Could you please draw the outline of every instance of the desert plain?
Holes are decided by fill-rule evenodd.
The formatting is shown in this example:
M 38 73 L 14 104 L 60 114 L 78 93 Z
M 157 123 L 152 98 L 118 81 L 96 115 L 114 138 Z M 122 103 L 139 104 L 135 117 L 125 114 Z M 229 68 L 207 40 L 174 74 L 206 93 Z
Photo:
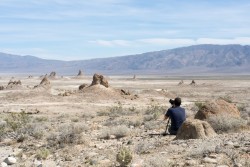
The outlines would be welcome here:
M 103 167 L 114 166 L 131 166 L 135 167 L 152 166 L 160 167 L 179 166 L 220 167 L 243 166 L 250 166 L 250 103 L 250 76 L 172 76 L 138 75 L 134 78 L 133 76 L 104 76 L 109 84 L 108 88 L 99 84 L 91 86 L 93 75 L 79 77 L 75 76 L 59 76 L 52 78 L 48 78 L 50 84 L 45 86 L 35 86 L 40 84 L 42 77 L 38 76 L 1 76 L 0 85 L 4 87 L 0 92 L 0 161 L 3 166 L 26 167 L 74 167 L 97 166 Z M 215 130 L 216 136 L 199 139 L 175 140 L 175 136 L 169 135 L 156 135 L 165 132 L 167 121 L 163 119 L 163 115 L 171 105 L 168 100 L 181 96 L 182 104 L 186 111 L 187 119 L 193 119 L 202 104 L 215 99 L 224 99 L 237 107 L 240 112 L 240 118 L 234 119 L 221 119 L 219 123 L 213 126 L 222 126 Z M 8 86 L 9 80 L 16 81 L 20 80 L 21 84 Z M 13 157 L 13 164 L 7 164 L 7 157 Z M 79 91 L 79 85 L 86 84 L 85 88 Z M 190 84 L 193 79 L 196 84 Z

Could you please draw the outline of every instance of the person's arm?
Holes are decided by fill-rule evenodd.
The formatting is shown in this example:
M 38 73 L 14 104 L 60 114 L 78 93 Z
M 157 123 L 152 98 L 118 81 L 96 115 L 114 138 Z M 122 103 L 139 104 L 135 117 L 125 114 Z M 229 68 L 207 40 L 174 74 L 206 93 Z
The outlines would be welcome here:
M 164 115 L 164 120 L 168 119 L 169 117 L 169 108 L 166 113 Z

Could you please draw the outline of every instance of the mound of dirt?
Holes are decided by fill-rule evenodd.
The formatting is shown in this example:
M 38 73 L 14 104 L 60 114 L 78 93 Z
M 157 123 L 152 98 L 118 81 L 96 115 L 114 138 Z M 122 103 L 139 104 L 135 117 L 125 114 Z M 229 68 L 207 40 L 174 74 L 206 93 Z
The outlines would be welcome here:
M 102 75 L 98 74 L 94 74 L 92 84 L 90 86 L 98 85 L 102 85 L 106 87 L 107 89 L 109 86 L 107 79 Z
M 187 139 L 204 139 L 206 138 L 215 136 L 216 134 L 211 126 L 208 122 L 199 120 L 197 119 L 189 119 L 191 120 L 186 120 L 182 125 L 178 131 L 175 139 L 182 139 L 186 140 Z
M 41 88 L 39 87 L 46 88 L 47 89 L 51 87 L 51 85 L 49 80 L 46 75 L 42 80 L 39 85 L 34 86 L 34 88 Z
M 91 99 L 118 99 L 122 98 L 122 96 L 119 90 L 113 89 L 115 88 L 110 88 L 110 87 L 108 88 L 100 84 L 96 84 L 98 85 L 93 85 L 85 88 L 83 89 L 82 90 L 84 97 Z
M 231 104 L 233 103 L 228 103 L 228 102 L 222 99 L 219 99 L 215 100 L 209 101 L 202 105 L 198 112 L 196 113 L 195 118 L 195 119 L 199 119 L 202 120 L 206 119 L 210 116 L 215 115 L 226 115 L 234 117 L 240 117 L 240 112 L 236 106 L 237 105 Z

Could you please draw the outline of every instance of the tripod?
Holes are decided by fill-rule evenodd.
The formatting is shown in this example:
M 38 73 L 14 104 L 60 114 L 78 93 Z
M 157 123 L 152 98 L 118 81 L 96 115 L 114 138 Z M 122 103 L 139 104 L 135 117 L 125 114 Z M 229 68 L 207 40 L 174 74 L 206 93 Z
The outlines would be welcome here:
M 162 135 L 164 136 L 168 134 L 167 131 L 168 133 L 168 127 L 170 122 L 170 118 L 168 118 L 168 119 L 165 131 Z

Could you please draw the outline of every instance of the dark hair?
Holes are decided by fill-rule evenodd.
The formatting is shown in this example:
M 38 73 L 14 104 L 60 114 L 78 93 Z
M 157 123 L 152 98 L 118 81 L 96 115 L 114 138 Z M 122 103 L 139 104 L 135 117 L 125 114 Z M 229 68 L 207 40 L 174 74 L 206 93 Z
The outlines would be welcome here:
M 177 97 L 176 97 L 174 101 L 174 103 L 176 106 L 180 106 L 181 104 L 181 98 Z
M 169 102 L 172 106 L 174 104 L 174 100 L 172 99 L 170 99 Z

